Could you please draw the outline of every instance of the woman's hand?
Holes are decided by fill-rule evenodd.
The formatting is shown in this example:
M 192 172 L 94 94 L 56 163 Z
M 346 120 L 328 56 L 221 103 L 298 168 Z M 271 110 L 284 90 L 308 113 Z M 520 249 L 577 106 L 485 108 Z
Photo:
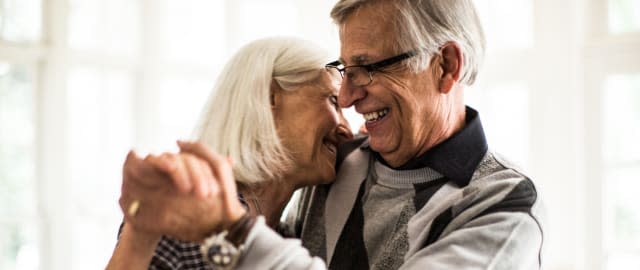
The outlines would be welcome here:
M 187 194 L 191 193 L 201 198 L 206 198 L 215 186 L 211 186 L 214 177 L 212 170 L 207 162 L 190 153 L 164 153 L 160 155 L 149 155 L 145 157 L 144 161 L 158 170 L 166 174 L 180 193 Z
M 125 163 L 122 191 L 120 202 L 121 207 L 125 215 L 126 222 L 138 230 L 152 233 L 168 235 L 177 239 L 188 241 L 199 241 L 212 233 L 227 228 L 241 217 L 245 212 L 244 208 L 239 203 L 230 161 L 225 158 L 214 153 L 202 144 L 182 142 L 178 145 L 182 148 L 180 153 L 167 153 L 157 156 L 149 156 L 142 160 L 133 151 L 129 154 Z M 132 204 L 136 204 L 133 210 Z

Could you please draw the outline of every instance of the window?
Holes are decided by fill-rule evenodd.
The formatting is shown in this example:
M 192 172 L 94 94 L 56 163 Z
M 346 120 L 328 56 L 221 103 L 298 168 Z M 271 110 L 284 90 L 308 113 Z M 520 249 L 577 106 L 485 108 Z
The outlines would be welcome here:
M 612 33 L 616 34 L 630 32 L 634 32 L 640 31 L 640 2 L 635 0 L 608 0 L 608 7 L 609 29 Z
M 38 42 L 41 37 L 41 32 L 42 18 L 41 14 L 42 8 L 42 4 L 41 0 L 2 0 L 0 3 L 0 38 L 5 41 L 20 43 L 31 43 Z
M 67 75 L 65 83 L 67 131 L 66 155 L 68 166 L 68 187 L 58 192 L 57 196 L 68 196 L 67 205 L 69 213 L 68 231 L 58 233 L 70 233 L 66 246 L 70 251 L 64 259 L 67 269 L 95 269 L 104 267 L 115 246 L 118 226 L 122 219 L 117 202 L 120 194 L 121 168 L 127 150 L 134 145 L 135 123 L 134 107 L 136 72 L 139 68 L 141 39 L 140 1 L 118 0 L 105 1 L 99 0 L 69 0 L 68 32 L 66 49 L 69 56 L 64 67 Z M 92 244 L 87 244 L 87 239 L 92 239 Z
M 128 56 L 135 56 L 139 48 L 140 41 L 139 0 L 113 0 L 109 1 L 93 0 L 69 0 L 70 4 L 70 15 L 68 19 L 69 34 L 68 43 L 73 50 L 97 52 Z
M 2 126 L 0 130 L 0 205 L 4 206 L 0 208 L 0 269 L 36 269 L 38 265 L 38 228 L 35 174 L 35 138 L 35 88 L 34 73 L 29 69 L 23 66 L 0 62 L 0 122 Z
M 270 1 L 270 2 L 250 0 L 240 1 L 239 9 L 241 12 L 238 19 L 239 25 L 238 33 L 246 33 L 238 39 L 243 44 L 256 38 L 277 35 L 292 35 L 300 31 L 299 24 L 291 22 L 299 21 L 298 15 L 300 11 L 290 0 L 286 1 Z M 259 33 L 258 37 L 253 33 Z M 279 14 L 275 17 L 273 14 Z M 262 23 L 255 23 L 257 21 Z
M 114 70 L 98 70 L 91 68 L 73 68 L 69 74 L 68 89 L 69 93 L 68 112 L 70 119 L 70 133 L 71 189 L 73 216 L 70 226 L 74 232 L 71 238 L 73 259 L 73 269 L 86 269 L 103 267 L 113 250 L 118 227 L 113 225 L 121 221 L 122 217 L 117 206 L 119 196 L 123 155 L 133 143 L 133 122 L 131 97 L 132 89 L 131 76 L 125 72 Z M 87 238 L 98 244 L 87 245 Z
M 468 104 L 480 112 L 480 116 L 490 148 L 498 153 L 503 155 L 523 168 L 528 168 L 529 142 L 529 100 L 527 87 L 522 83 L 506 83 L 487 89 L 479 89 L 473 88 L 468 90 L 466 94 Z
M 479 0 L 474 2 L 480 14 L 482 23 L 485 28 L 488 48 L 492 50 L 511 49 L 528 49 L 533 47 L 534 37 L 532 0 Z
M 158 105 L 161 109 L 158 113 L 158 118 L 162 120 L 159 127 L 158 145 L 162 145 L 166 149 L 176 148 L 176 139 L 185 139 L 190 137 L 195 126 L 202 109 L 211 93 L 212 85 L 211 80 L 207 80 L 203 78 L 185 78 L 176 77 L 164 79 L 158 84 L 158 91 L 159 99 Z
M 640 74 L 633 75 L 613 75 L 608 78 L 602 93 L 603 111 L 603 153 L 604 175 L 603 180 L 605 184 L 604 198 L 605 204 L 604 233 L 607 256 L 607 269 L 635 269 L 640 268 L 640 210 L 637 206 L 637 192 L 640 188 L 640 183 L 637 179 L 640 172 L 640 145 L 637 140 L 640 136 L 640 92 Z
M 161 26 L 158 27 L 159 41 L 157 45 L 160 50 L 162 59 L 174 62 L 189 62 L 204 65 L 220 64 L 227 45 L 225 39 L 227 22 L 226 7 L 224 1 L 220 0 L 159 0 L 158 17 Z
M 527 76 L 520 70 L 520 66 L 535 66 L 535 59 L 530 59 L 530 55 L 540 52 L 535 38 L 533 1 L 527 0 L 480 0 L 474 2 L 478 10 L 480 18 L 484 28 L 487 41 L 487 49 L 484 66 L 480 69 L 478 80 L 473 87 L 465 91 L 466 103 L 479 111 L 490 149 L 506 157 L 527 171 L 530 169 L 529 158 L 530 137 L 529 137 L 531 122 L 529 111 L 534 101 L 530 99 L 529 89 L 534 88 L 536 83 L 535 78 Z M 523 60 L 517 63 L 508 62 L 515 58 Z
M 38 269 L 40 256 L 40 234 L 36 175 L 37 146 L 36 127 L 37 81 L 38 75 L 35 63 L 36 56 L 29 51 L 17 49 L 8 54 L 3 52 L 7 47 L 32 46 L 41 40 L 41 0 L 5 0 L 0 2 L 0 53 L 5 56 L 0 58 L 0 269 Z

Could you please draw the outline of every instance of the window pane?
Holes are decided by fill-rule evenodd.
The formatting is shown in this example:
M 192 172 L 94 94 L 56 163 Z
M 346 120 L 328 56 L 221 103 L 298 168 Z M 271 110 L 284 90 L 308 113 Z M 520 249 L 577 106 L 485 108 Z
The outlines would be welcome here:
M 225 45 L 225 12 L 223 0 L 164 0 L 163 3 L 161 26 L 161 40 L 158 45 L 162 48 L 162 56 L 169 60 L 176 61 L 184 61 L 209 66 L 218 64 L 224 52 Z
M 640 190 L 640 181 L 637 180 L 640 173 L 640 165 L 630 167 L 622 167 L 610 168 L 605 180 L 606 186 L 605 229 L 605 243 L 608 260 L 607 261 L 608 269 L 612 270 L 619 269 L 640 269 L 640 208 L 637 207 L 637 191 Z
M 604 138 L 603 153 L 608 166 L 614 166 L 640 162 L 640 144 L 636 143 L 640 135 L 640 73 L 634 76 L 624 75 L 610 76 L 606 82 L 605 89 L 603 96 L 603 108 L 604 112 L 603 123 Z
M 76 68 L 71 70 L 69 80 L 69 103 L 70 131 L 69 142 L 71 149 L 71 190 L 73 205 L 73 234 L 71 239 L 73 256 L 72 269 L 99 269 L 105 266 L 116 241 L 116 231 L 122 217 L 118 204 L 120 190 L 122 163 L 133 141 L 132 88 L 132 77 L 126 72 L 115 70 L 98 70 L 90 68 Z M 87 246 L 87 239 L 92 239 L 92 244 Z
M 619 75 L 611 76 L 607 79 L 603 96 L 603 150 L 606 175 L 604 181 L 605 191 L 604 195 L 605 201 L 605 239 L 608 269 L 640 269 L 640 210 L 637 206 L 637 190 L 640 190 L 640 183 L 637 179 L 640 172 L 640 145 L 636 142 L 640 135 L 640 74 L 634 75 Z
M 609 0 L 609 8 L 608 12 L 609 18 L 609 28 L 612 33 L 618 33 L 640 31 L 640 1 L 634 0 Z
M 34 113 L 34 76 L 27 69 L 0 62 L 0 127 L 0 180 L 0 269 L 35 269 L 38 264 L 38 258 L 36 225 L 36 208 L 37 204 L 35 182 L 35 147 L 34 128 L 35 124 Z
M 175 140 L 188 138 L 193 130 L 203 107 L 212 91 L 213 82 L 209 81 L 192 78 L 180 78 L 176 77 L 163 80 L 158 86 L 159 94 L 159 98 L 157 118 L 159 122 L 158 139 L 158 146 L 164 147 L 156 150 L 167 150 L 167 148 L 175 148 Z
M 0 38 L 12 42 L 37 42 L 41 39 L 42 17 L 42 4 L 41 0 L 0 0 Z
M 70 0 L 69 33 L 69 43 L 72 48 L 86 50 L 117 54 L 131 55 L 136 54 L 139 46 L 140 12 L 139 8 L 140 0 Z
M 477 0 L 475 3 L 478 9 L 479 15 L 484 27 L 489 49 L 527 49 L 533 47 L 533 8 L 531 0 Z
M 495 151 L 506 156 L 510 160 L 526 168 L 528 166 L 529 146 L 529 105 L 528 90 L 525 85 L 517 83 L 513 83 L 491 87 L 486 90 L 471 89 L 466 92 L 467 100 L 467 104 L 478 110 L 482 121 L 490 148 Z
M 295 35 L 300 31 L 299 27 L 300 23 L 299 16 L 299 11 L 293 1 L 270 1 L 244 0 L 239 3 L 239 10 L 242 11 L 236 21 L 238 23 L 237 38 L 238 45 L 247 43 L 258 38 L 277 35 Z

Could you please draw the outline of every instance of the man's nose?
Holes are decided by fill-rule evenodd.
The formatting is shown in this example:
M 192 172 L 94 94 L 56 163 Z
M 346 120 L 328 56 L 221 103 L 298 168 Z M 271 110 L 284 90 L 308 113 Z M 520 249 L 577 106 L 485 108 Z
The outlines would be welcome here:
M 358 87 L 351 84 L 345 79 L 340 86 L 340 90 L 338 96 L 338 103 L 340 107 L 345 108 L 351 107 L 353 105 L 359 100 L 366 96 L 366 91 L 364 87 Z

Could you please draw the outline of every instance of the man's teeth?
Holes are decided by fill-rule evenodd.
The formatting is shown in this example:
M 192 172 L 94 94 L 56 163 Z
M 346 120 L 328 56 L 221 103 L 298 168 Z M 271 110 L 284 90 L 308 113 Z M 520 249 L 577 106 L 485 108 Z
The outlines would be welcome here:
M 367 122 L 374 121 L 376 121 L 385 116 L 389 111 L 389 109 L 382 109 L 384 110 L 380 110 L 380 111 L 363 114 L 364 117 Z

